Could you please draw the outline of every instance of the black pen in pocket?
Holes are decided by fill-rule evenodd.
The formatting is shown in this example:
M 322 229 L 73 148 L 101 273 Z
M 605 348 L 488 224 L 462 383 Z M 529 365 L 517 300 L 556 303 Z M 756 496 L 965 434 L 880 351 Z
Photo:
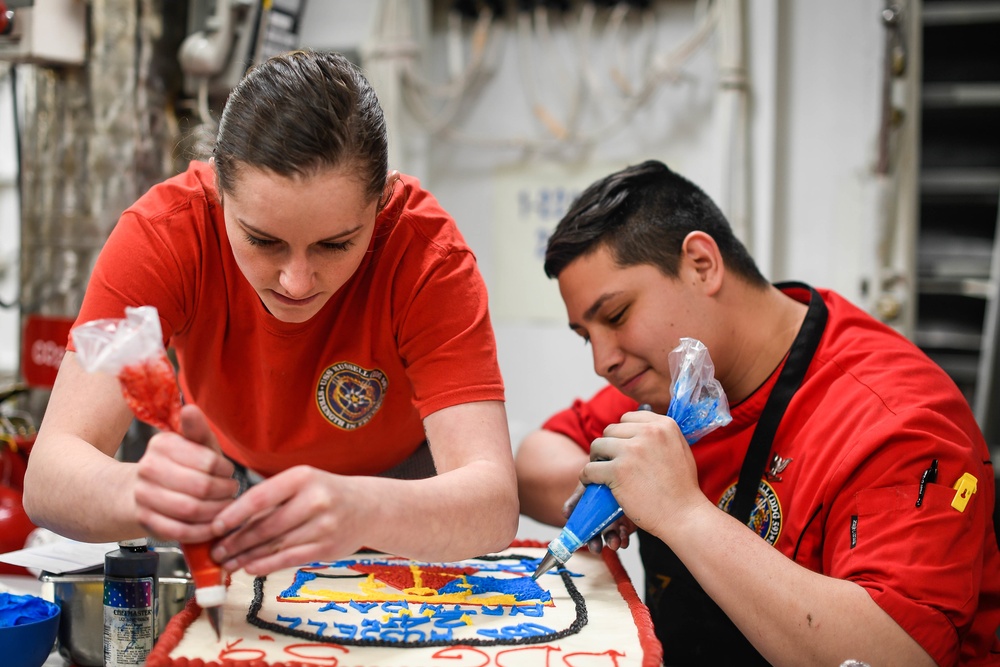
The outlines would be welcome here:
M 915 505 L 917 508 L 921 507 L 923 500 L 927 484 L 936 482 L 938 470 L 938 460 L 934 458 L 929 468 L 924 471 L 921 477 L 919 486 L 918 495 Z

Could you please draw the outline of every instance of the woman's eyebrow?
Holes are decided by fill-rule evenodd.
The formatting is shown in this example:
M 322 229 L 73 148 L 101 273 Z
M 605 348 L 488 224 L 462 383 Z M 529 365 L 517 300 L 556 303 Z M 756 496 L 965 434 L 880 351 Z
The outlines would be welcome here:
M 366 226 L 363 223 L 326 238 L 322 239 L 317 242 L 329 242 L 353 235 Z M 237 218 L 237 222 L 247 231 L 259 236 L 279 240 L 281 239 L 261 230 L 252 225 L 241 218 Z

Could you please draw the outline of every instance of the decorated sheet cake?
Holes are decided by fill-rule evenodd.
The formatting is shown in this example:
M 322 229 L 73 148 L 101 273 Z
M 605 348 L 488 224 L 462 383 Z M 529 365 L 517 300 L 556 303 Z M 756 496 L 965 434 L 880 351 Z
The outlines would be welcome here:
M 486 666 L 653 667 L 661 663 L 661 652 L 648 616 L 616 555 L 607 549 L 600 558 L 580 552 L 563 569 L 553 570 L 534 581 L 530 578 L 546 549 L 535 543 L 517 543 L 502 553 L 451 563 L 416 562 L 380 553 L 363 553 L 335 561 L 314 563 L 256 578 L 239 571 L 232 575 L 223 614 L 222 638 L 218 640 L 206 617 L 192 601 L 185 610 L 173 618 L 148 659 L 148 667 L 210 665 L 362 667 L 440 665 L 447 667 Z

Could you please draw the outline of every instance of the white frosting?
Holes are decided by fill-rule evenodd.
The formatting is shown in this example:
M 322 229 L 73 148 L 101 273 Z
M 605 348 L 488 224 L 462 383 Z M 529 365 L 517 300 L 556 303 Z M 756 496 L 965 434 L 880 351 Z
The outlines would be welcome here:
M 254 578 L 242 572 L 233 574 L 223 611 L 222 640 L 217 640 L 204 612 L 192 624 L 169 656 L 215 660 L 287 662 L 344 667 L 377 667 L 383 665 L 441 665 L 449 667 L 495 664 L 506 666 L 563 665 L 623 667 L 643 665 L 643 651 L 634 619 L 604 561 L 585 552 L 577 553 L 566 565 L 575 576 L 569 579 L 585 600 L 585 624 L 576 632 L 572 626 L 582 617 L 562 576 L 555 569 L 539 578 L 537 592 L 527 581 L 546 549 L 512 546 L 501 560 L 472 560 L 446 564 L 416 564 L 380 554 L 359 554 L 346 568 L 343 563 L 285 570 L 269 575 L 264 582 L 260 620 L 275 627 L 260 628 L 247 623 L 247 613 L 254 595 Z M 378 568 L 409 568 L 416 586 L 396 587 L 379 579 L 378 573 L 358 572 L 368 566 Z M 464 576 L 435 572 L 436 567 L 470 567 L 477 572 Z M 370 642 L 372 638 L 404 641 L 393 646 L 353 645 L 349 642 Z M 396 648 L 409 641 L 434 639 L 445 645 Z M 533 633 L 550 637 L 538 643 L 511 643 Z M 285 634 L 285 628 L 313 635 L 313 640 Z M 517 588 L 520 599 L 505 593 L 509 585 Z M 338 643 L 317 641 L 315 634 Z M 383 575 L 382 579 L 398 583 L 398 579 Z M 441 581 L 455 581 L 442 588 Z M 529 561 L 509 557 L 528 556 Z

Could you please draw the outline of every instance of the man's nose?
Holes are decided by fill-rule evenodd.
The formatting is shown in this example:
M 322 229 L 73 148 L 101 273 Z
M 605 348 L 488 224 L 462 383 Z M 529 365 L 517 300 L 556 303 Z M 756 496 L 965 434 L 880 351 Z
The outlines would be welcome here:
M 624 356 L 614 337 L 610 335 L 600 335 L 591 337 L 591 344 L 593 352 L 594 368 L 596 374 L 608 380 L 621 365 Z

